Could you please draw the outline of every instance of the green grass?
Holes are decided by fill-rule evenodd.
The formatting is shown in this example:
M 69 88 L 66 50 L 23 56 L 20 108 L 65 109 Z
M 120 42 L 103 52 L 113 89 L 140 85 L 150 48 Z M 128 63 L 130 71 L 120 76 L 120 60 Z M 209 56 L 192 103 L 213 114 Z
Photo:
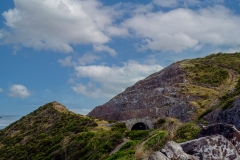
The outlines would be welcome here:
M 190 74 L 189 73 L 189 78 L 195 83 L 199 85 L 205 85 L 210 86 L 217 87 L 223 83 L 225 82 L 229 75 L 227 70 L 230 69 L 240 73 L 240 53 L 228 54 L 219 53 L 217 54 L 213 54 L 203 58 L 199 58 L 187 61 L 187 65 L 184 65 L 184 67 Z
M 163 131 L 159 131 L 153 135 L 149 138 L 148 139 L 145 144 L 145 149 L 150 149 L 156 151 L 161 149 L 166 142 L 167 140 L 167 132 L 162 130 Z

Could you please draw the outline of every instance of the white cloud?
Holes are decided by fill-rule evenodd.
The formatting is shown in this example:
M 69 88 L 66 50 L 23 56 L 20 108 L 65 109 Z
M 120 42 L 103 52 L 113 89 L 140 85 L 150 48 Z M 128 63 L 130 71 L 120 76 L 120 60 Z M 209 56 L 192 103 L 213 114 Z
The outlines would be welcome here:
M 0 39 L 4 38 L 3 37 L 3 30 L 0 30 Z
M 92 81 L 85 85 L 80 83 L 72 87 L 73 91 L 88 96 L 96 98 L 103 97 L 111 98 L 112 97 L 118 93 L 123 91 L 125 88 L 130 86 L 137 82 L 139 80 L 143 79 L 147 76 L 162 69 L 163 68 L 159 65 L 153 64 L 152 65 L 140 64 L 134 61 L 130 61 L 121 66 L 112 66 L 112 67 L 100 65 L 83 66 L 79 66 L 75 67 L 76 75 L 79 78 L 88 78 Z
M 105 45 L 94 45 L 94 50 L 97 52 L 108 52 L 111 56 L 115 57 L 117 54 L 117 52 L 113 49 Z
M 70 111 L 83 115 L 87 115 L 91 110 L 83 108 L 81 109 L 73 108 L 68 110 L 70 110 Z
M 72 61 L 72 56 L 69 56 L 64 59 L 59 59 L 58 62 L 63 66 L 73 66 L 74 65 Z
M 180 52 L 185 49 L 192 48 L 205 45 L 233 47 L 239 46 L 240 39 L 238 38 L 240 34 L 239 28 L 240 24 L 240 19 L 238 15 L 234 15 L 230 10 L 222 6 L 223 0 L 207 0 L 203 1 L 197 0 L 154 0 L 150 3 L 146 5 L 136 5 L 132 3 L 120 3 L 113 6 L 104 6 L 99 0 L 44 0 L 46 1 L 33 0 L 29 1 L 25 0 L 14 0 L 15 8 L 8 10 L 2 14 L 5 19 L 5 23 L 9 29 L 0 30 L 0 38 L 7 43 L 22 46 L 31 47 L 35 49 L 49 49 L 62 52 L 73 52 L 72 45 L 89 44 L 93 44 L 94 51 L 99 52 L 107 52 L 112 56 L 116 56 L 117 52 L 105 44 L 115 36 L 120 37 L 124 37 L 128 36 L 134 38 L 141 39 L 143 42 L 137 50 L 143 50 L 150 49 L 156 51 L 170 51 Z M 171 9 L 167 12 L 163 12 L 160 7 L 166 7 Z M 192 6 L 198 6 L 198 10 L 192 10 L 188 8 Z M 182 7 L 175 10 L 174 7 Z M 63 64 L 66 65 L 73 65 L 71 64 Z
M 11 97 L 16 98 L 25 98 L 31 95 L 30 91 L 23 85 L 17 84 L 15 85 L 11 85 L 9 89 L 9 94 L 7 94 Z
M 95 98 L 99 98 L 99 96 L 102 97 L 108 97 L 108 94 L 101 91 L 101 89 L 97 88 L 96 85 L 90 82 L 86 85 L 86 86 L 82 84 L 78 84 L 72 87 L 72 90 L 77 93 L 82 94 L 86 96 Z
M 154 50 L 163 51 L 172 50 L 176 52 L 180 52 L 185 49 L 191 48 L 195 48 L 202 45 L 223 46 L 232 47 L 239 46 L 240 42 L 239 35 L 240 37 L 240 30 L 238 29 L 240 25 L 240 17 L 234 14 L 228 9 L 222 6 L 216 6 L 214 7 L 202 8 L 198 10 L 184 9 L 185 8 L 175 9 L 171 10 L 167 12 L 151 12 L 144 14 L 136 14 L 131 17 L 123 22 L 122 25 L 128 28 L 136 37 L 140 38 L 144 41 L 140 46 L 139 50 L 149 49 Z
M 27 1 L 29 0 L 14 0 L 15 8 L 7 11 L 2 14 L 5 19 L 5 23 L 11 30 L 11 32 L 1 31 L 1 35 L 3 36 L 6 43 L 22 44 L 24 46 L 31 47 L 35 49 L 49 49 L 62 52 L 72 52 L 73 50 L 70 44 L 86 44 L 90 43 L 97 44 L 103 44 L 109 41 L 110 37 L 105 33 L 118 34 L 122 29 L 113 26 L 114 18 L 118 13 L 116 10 L 114 13 L 114 8 L 104 7 L 100 1 L 96 0 L 47 0 L 43 1 L 35 0 Z
M 58 62 L 63 66 L 73 66 L 82 65 L 91 64 L 100 59 L 100 57 L 96 56 L 95 55 L 90 53 L 87 53 L 85 54 L 81 57 L 80 58 L 76 58 L 75 61 L 74 61 L 72 56 L 68 56 L 64 59 L 59 59 Z
M 78 62 L 80 65 L 84 65 L 94 63 L 95 61 L 101 59 L 99 57 L 94 55 L 90 53 L 88 53 L 84 54 L 80 59 L 79 57 Z
M 5 91 L 1 88 L 0 89 L 0 93 L 3 92 Z

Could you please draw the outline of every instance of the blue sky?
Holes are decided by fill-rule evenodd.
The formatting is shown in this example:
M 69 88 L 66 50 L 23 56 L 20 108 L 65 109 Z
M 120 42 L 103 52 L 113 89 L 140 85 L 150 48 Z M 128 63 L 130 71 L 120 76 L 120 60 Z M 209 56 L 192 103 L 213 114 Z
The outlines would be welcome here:
M 139 80 L 179 60 L 205 56 L 212 53 L 223 52 L 233 52 L 240 51 L 240 0 L 234 0 L 150 0 L 138 1 L 118 0 L 114 1 L 106 0 L 30 0 L 9 0 L 0 3 L 0 76 L 0 122 L 0 126 L 3 127 L 36 109 L 40 106 L 52 101 L 58 101 L 74 112 L 86 114 L 96 106 L 105 103 L 115 95 L 121 92 L 127 87 L 132 85 Z

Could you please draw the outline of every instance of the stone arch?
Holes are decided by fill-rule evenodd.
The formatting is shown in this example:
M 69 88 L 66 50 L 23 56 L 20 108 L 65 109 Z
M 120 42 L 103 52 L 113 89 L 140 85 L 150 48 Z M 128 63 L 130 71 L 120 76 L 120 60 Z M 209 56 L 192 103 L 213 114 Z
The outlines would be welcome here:
M 145 123 L 141 122 L 139 122 L 135 123 L 132 127 L 131 130 L 149 130 L 149 126 Z

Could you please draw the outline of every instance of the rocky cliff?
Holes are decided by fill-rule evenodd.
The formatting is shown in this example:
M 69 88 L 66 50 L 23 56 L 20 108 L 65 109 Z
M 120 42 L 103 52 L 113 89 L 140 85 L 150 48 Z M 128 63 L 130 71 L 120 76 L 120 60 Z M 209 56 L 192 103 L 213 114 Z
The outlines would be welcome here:
M 175 117 L 183 121 L 188 121 L 192 120 L 193 116 L 193 112 L 196 110 L 196 106 L 192 105 L 189 101 L 193 101 L 197 97 L 179 92 L 187 81 L 186 78 L 187 72 L 181 68 L 181 66 L 177 63 L 151 75 L 145 79 L 138 82 L 133 86 L 128 88 L 123 92 L 115 97 L 105 104 L 97 107 L 87 115 L 95 117 L 110 120 L 125 120 L 134 118 L 151 117 L 164 117 L 168 116 Z
M 240 53 L 236 53 L 234 54 L 218 54 L 192 60 L 186 60 L 175 63 L 158 72 L 157 72 L 129 87 L 123 92 L 119 94 L 106 103 L 93 109 L 88 115 L 93 117 L 100 118 L 107 120 L 115 120 L 119 121 L 139 118 L 148 117 L 172 117 L 178 119 L 183 122 L 188 122 L 193 120 L 200 116 L 207 110 L 219 102 L 219 98 L 236 85 L 236 81 L 239 77 L 237 65 L 240 63 Z

